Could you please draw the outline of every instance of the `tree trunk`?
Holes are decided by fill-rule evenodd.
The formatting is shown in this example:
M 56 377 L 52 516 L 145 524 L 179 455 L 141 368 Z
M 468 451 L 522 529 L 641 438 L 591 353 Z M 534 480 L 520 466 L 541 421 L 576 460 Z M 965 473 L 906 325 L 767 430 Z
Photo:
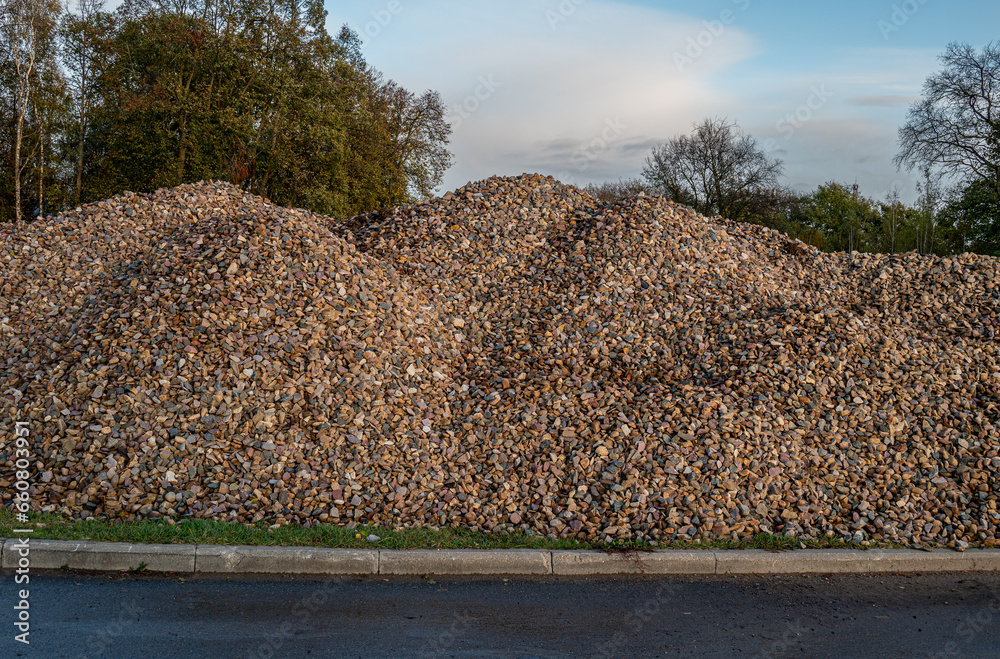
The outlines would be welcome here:
M 22 141 L 23 123 L 23 115 L 19 107 L 14 149 L 14 174 L 15 196 L 15 223 L 20 224 L 22 220 L 21 189 L 21 159 L 20 154 Z
M 20 224 L 23 218 L 22 206 L 21 175 L 22 171 L 21 158 L 21 148 L 23 140 L 23 126 L 30 95 L 31 76 L 35 59 L 35 28 L 34 19 L 28 7 L 17 2 L 14 8 L 16 15 L 12 17 L 15 43 L 12 54 L 14 59 L 17 79 L 17 91 L 16 95 L 17 111 L 14 151 L 15 217 L 15 223 Z M 20 43 L 22 39 L 27 43 L 27 51 L 22 54 Z
M 84 141 L 85 131 L 81 118 L 81 126 L 77 150 L 76 178 L 75 195 L 75 202 L 78 206 L 81 200 L 82 190 L 82 173 L 84 150 Z
M 44 216 L 44 176 L 45 172 L 44 153 L 44 132 L 40 124 L 39 130 L 40 129 L 39 137 L 40 141 L 39 164 L 38 183 L 38 191 L 39 195 L 38 200 L 38 217 Z
M 178 165 L 175 184 L 178 185 L 183 183 L 183 178 L 186 155 L 186 137 L 184 121 L 182 119 L 180 126 L 180 143 Z
M 39 112 L 37 102 L 34 107 L 36 122 L 38 123 L 39 155 L 38 178 L 38 217 L 43 216 L 44 202 L 44 172 L 45 168 L 44 153 L 45 138 L 44 125 Z

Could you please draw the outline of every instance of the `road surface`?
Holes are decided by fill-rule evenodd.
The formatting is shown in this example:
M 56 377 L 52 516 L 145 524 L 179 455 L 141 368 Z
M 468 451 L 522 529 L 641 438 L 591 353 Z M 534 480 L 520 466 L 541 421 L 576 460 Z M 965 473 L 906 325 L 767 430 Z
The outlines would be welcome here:
M 997 659 L 1000 655 L 1000 574 L 649 578 L 583 579 L 561 577 L 496 579 L 458 578 L 339 578 L 327 580 L 48 572 L 30 575 L 30 646 L 13 641 L 17 589 L 12 572 L 4 571 L 0 596 L 9 621 L 0 648 L 1 657 L 209 657 L 213 659 L 361 657 L 837 657 L 951 657 Z

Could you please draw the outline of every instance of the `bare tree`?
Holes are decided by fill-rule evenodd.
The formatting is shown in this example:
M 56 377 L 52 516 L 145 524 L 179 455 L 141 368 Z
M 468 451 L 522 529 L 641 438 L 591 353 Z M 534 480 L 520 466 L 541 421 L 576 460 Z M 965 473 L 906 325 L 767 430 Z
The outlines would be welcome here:
M 656 194 L 655 190 L 644 182 L 637 179 L 620 179 L 616 182 L 611 181 L 598 184 L 592 183 L 587 185 L 584 190 L 600 203 L 615 203 L 626 199 L 633 195 L 646 194 Z
M 711 215 L 718 214 L 734 220 L 746 220 L 752 211 L 755 197 L 777 187 L 783 168 L 782 161 L 768 157 L 751 136 L 742 132 L 736 124 L 720 118 L 706 119 L 696 127 L 692 135 L 675 137 L 655 147 L 646 161 L 642 176 L 655 188 L 670 199 L 690 206 L 701 213 Z
M 910 108 L 907 122 L 899 131 L 900 151 L 895 160 L 896 166 L 910 170 L 931 167 L 952 178 L 964 183 L 979 179 L 991 182 L 1000 193 L 1000 43 L 989 43 L 980 53 L 967 44 L 952 43 L 941 58 L 944 69 L 928 78 L 924 85 L 923 98 Z

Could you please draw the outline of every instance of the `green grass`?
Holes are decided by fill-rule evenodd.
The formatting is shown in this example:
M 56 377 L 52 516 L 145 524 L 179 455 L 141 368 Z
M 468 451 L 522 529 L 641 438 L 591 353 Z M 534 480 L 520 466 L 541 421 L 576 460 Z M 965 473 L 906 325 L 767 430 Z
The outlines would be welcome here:
M 318 525 L 308 528 L 288 524 L 272 530 L 266 524 L 248 525 L 227 522 L 189 519 L 170 524 L 161 520 L 118 521 L 90 520 L 85 521 L 71 520 L 52 515 L 30 514 L 28 526 L 15 522 L 11 513 L 0 510 L 0 537 L 13 537 L 13 528 L 33 528 L 31 537 L 37 539 L 80 540 L 150 544 L 199 544 L 273 546 L 302 546 L 342 548 L 419 549 L 454 549 L 469 548 L 492 549 L 599 549 L 616 551 L 649 550 L 653 546 L 640 542 L 624 542 L 604 543 L 521 534 L 489 534 L 460 528 L 430 529 L 396 529 L 377 526 L 350 526 Z M 658 544 L 657 548 L 678 549 L 762 549 L 784 551 L 802 548 L 867 548 L 835 538 L 819 540 L 801 540 L 761 533 L 748 540 L 719 540 L 706 543 L 689 541 Z M 369 535 L 380 536 L 377 542 L 367 541 Z

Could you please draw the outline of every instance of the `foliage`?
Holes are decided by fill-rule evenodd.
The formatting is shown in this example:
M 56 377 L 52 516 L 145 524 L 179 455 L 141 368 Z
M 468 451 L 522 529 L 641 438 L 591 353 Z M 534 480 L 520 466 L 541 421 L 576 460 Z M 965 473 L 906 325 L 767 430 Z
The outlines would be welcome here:
M 917 188 L 921 195 L 914 205 L 903 204 L 898 190 L 892 190 L 882 202 L 855 193 L 854 186 L 830 181 L 805 196 L 783 189 L 766 190 L 747 196 L 743 201 L 747 210 L 746 221 L 773 229 L 825 251 L 852 251 L 897 254 L 911 251 L 944 255 L 969 251 L 1000 256 L 1000 216 L 991 204 L 996 203 L 988 185 L 982 182 L 967 189 L 960 199 L 942 204 L 940 191 L 931 177 Z M 613 203 L 635 192 L 657 193 L 635 180 L 589 185 L 586 191 L 603 203 Z
M 942 57 L 943 70 L 927 78 L 922 99 L 911 107 L 906 123 L 900 130 L 900 151 L 895 160 L 897 166 L 922 173 L 917 204 L 904 205 L 896 189 L 880 202 L 860 195 L 856 187 L 832 181 L 801 197 L 777 185 L 783 169 L 780 161 L 769 159 L 737 125 L 722 119 L 706 119 L 689 135 L 677 136 L 653 148 L 642 174 L 656 192 L 705 214 L 761 224 L 828 251 L 908 252 L 951 254 L 966 251 L 997 255 L 1000 245 L 1000 43 L 990 43 L 979 52 L 967 44 L 950 44 Z M 948 195 L 942 193 L 942 179 L 959 182 Z
M 55 165 L 53 161 L 53 137 L 61 127 L 64 104 L 64 82 L 56 58 L 56 31 L 61 7 L 58 0 L 0 0 L 0 220 L 16 220 L 33 217 L 42 210 L 46 199 L 52 196 Z
M 941 214 L 942 233 L 950 251 L 954 252 L 971 251 L 1000 257 L 1000 194 L 991 181 L 976 180 L 964 188 L 956 198 L 947 204 Z
M 94 88 L 97 71 L 110 52 L 107 46 L 112 27 L 111 15 L 103 12 L 103 2 L 99 0 L 78 0 L 75 14 L 68 11 L 63 15 L 60 27 L 60 38 L 62 49 L 62 60 L 67 72 L 67 90 L 72 108 L 72 116 L 69 120 L 65 137 L 65 149 L 69 152 L 76 145 L 76 159 L 73 169 L 75 177 L 72 183 L 74 203 L 80 203 L 82 192 L 82 175 L 91 113 L 97 100 Z
M 451 127 L 444 121 L 444 106 L 436 92 L 411 93 L 369 67 L 361 55 L 358 37 L 345 27 L 335 39 L 325 31 L 326 13 L 320 0 L 239 0 L 129 0 L 113 13 L 103 12 L 101 0 L 86 0 L 60 16 L 57 0 L 45 0 L 55 6 L 45 52 L 49 83 L 34 85 L 33 106 L 38 116 L 25 130 L 26 171 L 37 170 L 44 187 L 22 206 L 37 209 L 43 196 L 62 205 L 104 198 L 126 190 L 142 192 L 202 179 L 229 180 L 277 203 L 345 216 L 430 195 L 452 161 L 446 147 Z M 0 74 L 4 102 L 0 106 L 0 131 L 11 135 L 11 97 L 17 87 L 6 71 Z M 13 201 L 8 192 L 15 173 L 11 155 L 0 168 L 0 213 L 12 214 Z
M 827 241 L 822 230 L 808 223 L 805 218 L 804 209 L 809 203 L 811 197 L 798 195 L 789 190 L 777 188 L 758 192 L 747 197 L 748 221 L 779 231 L 793 238 L 822 249 Z
M 853 189 L 834 181 L 821 186 L 811 195 L 805 199 L 802 205 L 802 220 L 805 225 L 822 232 L 825 237 L 823 248 L 829 251 L 859 251 L 871 244 L 880 224 L 880 218 L 873 201 L 860 195 Z

